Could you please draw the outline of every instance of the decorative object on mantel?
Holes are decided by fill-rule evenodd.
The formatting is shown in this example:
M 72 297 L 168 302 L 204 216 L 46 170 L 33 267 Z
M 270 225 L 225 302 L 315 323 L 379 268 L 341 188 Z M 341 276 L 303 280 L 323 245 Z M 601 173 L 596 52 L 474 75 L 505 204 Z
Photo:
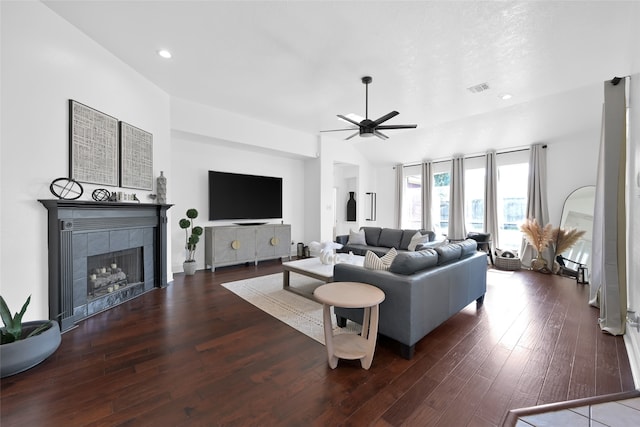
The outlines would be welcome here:
M 199 226 L 194 226 L 194 219 L 198 217 L 198 211 L 195 209 L 188 209 L 186 212 L 186 218 L 180 219 L 179 224 L 180 228 L 185 230 L 185 242 L 186 258 L 183 264 L 184 273 L 188 275 L 193 275 L 196 271 L 195 253 L 197 244 L 203 232 L 203 228 Z
M 153 190 L 153 135 L 150 133 L 124 122 L 120 120 L 120 186 L 126 188 L 131 188 L 145 190 Z
M 81 184 L 73 179 L 65 178 L 58 178 L 51 182 L 50 187 L 50 191 L 52 194 L 60 199 L 69 200 L 75 200 L 82 196 L 84 190 Z
M 543 227 L 534 219 L 526 219 L 519 229 L 524 233 L 525 238 L 530 245 L 537 251 L 536 255 L 531 264 L 533 270 L 545 273 L 550 273 L 551 271 L 546 260 L 542 256 L 543 251 L 548 247 L 553 237 L 553 233 L 551 224 L 548 224 Z
M 96 201 L 109 201 L 111 196 L 111 194 L 107 189 L 101 188 L 97 188 L 99 189 L 95 189 L 92 193 L 92 199 Z
M 22 323 L 22 318 L 30 302 L 30 295 L 19 312 L 12 316 L 4 298 L 0 296 L 0 313 L 4 326 L 1 331 L 0 354 L 0 377 L 6 377 L 26 370 L 40 363 L 56 351 L 61 342 L 60 328 L 57 322 L 52 320 L 41 320 Z
M 354 197 L 355 193 L 356 192 L 349 192 L 349 199 L 347 202 L 347 221 L 356 221 L 356 201 Z
M 113 117 L 73 100 L 69 100 L 69 130 L 70 148 L 69 152 L 70 178 L 78 181 L 101 185 L 118 186 L 119 147 L 118 140 L 118 120 Z
M 159 178 L 158 176 L 157 179 L 157 202 L 160 204 L 166 204 L 166 187 L 167 183 L 166 178 L 161 170 Z

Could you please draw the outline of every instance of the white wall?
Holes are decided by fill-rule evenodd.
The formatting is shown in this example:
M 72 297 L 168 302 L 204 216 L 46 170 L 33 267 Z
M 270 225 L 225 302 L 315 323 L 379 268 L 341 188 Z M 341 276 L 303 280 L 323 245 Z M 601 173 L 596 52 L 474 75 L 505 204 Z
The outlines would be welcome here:
M 630 147 L 628 155 L 627 203 L 628 244 L 627 263 L 628 275 L 627 279 L 628 295 L 628 307 L 640 316 L 640 264 L 637 260 L 640 260 L 640 106 L 640 73 L 631 75 L 629 93 L 629 125 Z M 627 326 L 625 338 L 630 359 L 636 387 L 640 387 L 640 332 L 635 328 Z
M 171 150 L 172 168 L 173 174 L 168 177 L 168 185 L 172 190 L 172 196 L 169 202 L 175 205 L 171 208 L 173 221 L 168 225 L 172 243 L 171 263 L 173 272 L 181 272 L 184 259 L 185 233 L 176 224 L 189 207 L 198 209 L 199 215 L 196 224 L 202 226 L 228 225 L 234 221 L 209 221 L 208 178 L 208 170 L 280 177 L 283 178 L 283 220 L 285 224 L 291 224 L 291 237 L 294 242 L 305 242 L 305 160 L 286 157 L 265 152 L 255 152 L 237 144 L 233 144 L 213 138 L 201 137 L 174 131 L 172 135 Z M 197 269 L 205 268 L 204 255 L 204 240 L 201 240 L 196 252 Z M 274 220 L 270 223 L 280 223 L 280 220 Z
M 1 2 L 1 85 L 2 89 L 1 172 L 1 216 L 0 291 L 12 310 L 17 310 L 31 294 L 31 304 L 24 320 L 48 318 L 47 211 L 37 200 L 54 198 L 49 191 L 49 184 L 55 178 L 68 176 L 68 98 L 76 100 L 152 133 L 154 138 L 154 172 L 165 171 L 171 175 L 169 152 L 169 96 L 142 77 L 39 2 Z M 96 186 L 84 185 L 85 191 L 81 200 L 91 200 L 91 193 Z M 144 200 L 149 192 L 135 191 Z

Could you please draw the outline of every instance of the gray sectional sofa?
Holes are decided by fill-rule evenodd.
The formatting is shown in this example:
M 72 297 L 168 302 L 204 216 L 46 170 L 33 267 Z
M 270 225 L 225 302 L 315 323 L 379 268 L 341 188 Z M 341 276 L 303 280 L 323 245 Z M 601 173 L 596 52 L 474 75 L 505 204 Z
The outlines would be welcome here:
M 372 284 L 385 292 L 386 297 L 380 306 L 379 333 L 400 343 L 402 356 L 411 360 L 417 342 L 442 323 L 475 300 L 479 308 L 482 304 L 486 290 L 487 258 L 485 252 L 477 252 L 475 240 L 466 240 L 458 243 L 450 243 L 431 249 L 401 252 L 396 257 L 390 267 L 390 271 L 367 269 L 359 266 L 347 264 L 337 264 L 334 268 L 334 281 L 351 281 Z M 363 310 L 334 307 L 339 326 L 345 326 L 347 318 L 362 324 Z
M 401 251 L 406 251 L 413 236 L 419 231 L 424 235 L 428 235 L 431 242 L 435 240 L 435 233 L 431 231 L 421 230 L 408 230 L 374 227 L 361 227 L 360 230 L 364 230 L 366 244 L 354 244 L 349 242 L 349 235 L 341 235 L 336 237 L 336 242 L 345 245 L 338 252 L 346 253 L 353 252 L 353 254 L 364 256 L 368 249 L 380 256 L 386 254 L 392 246 Z

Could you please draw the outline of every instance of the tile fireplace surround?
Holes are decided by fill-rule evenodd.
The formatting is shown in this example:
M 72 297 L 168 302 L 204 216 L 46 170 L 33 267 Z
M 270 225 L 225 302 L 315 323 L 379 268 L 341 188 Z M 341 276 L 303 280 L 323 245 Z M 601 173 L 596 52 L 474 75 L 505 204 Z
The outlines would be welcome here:
M 88 316 L 110 308 L 153 289 L 167 286 L 167 274 L 166 251 L 167 245 L 166 212 L 172 205 L 56 200 L 38 200 L 48 209 L 49 318 L 59 320 L 63 332 Z M 131 251 L 141 254 L 138 263 L 142 273 L 133 280 L 127 272 L 121 269 L 115 260 L 121 253 Z M 105 266 L 89 266 L 89 259 L 99 255 L 106 259 Z M 104 281 L 117 277 L 118 281 L 111 285 Z M 105 283 L 98 292 L 97 283 Z

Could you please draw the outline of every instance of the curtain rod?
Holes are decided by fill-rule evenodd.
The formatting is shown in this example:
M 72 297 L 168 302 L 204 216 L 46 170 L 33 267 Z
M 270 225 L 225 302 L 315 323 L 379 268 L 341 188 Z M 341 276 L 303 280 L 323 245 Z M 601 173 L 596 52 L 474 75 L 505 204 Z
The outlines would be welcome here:
M 525 151 L 529 151 L 530 147 L 525 148 L 519 148 L 496 152 L 496 155 L 506 154 Z M 487 154 L 477 154 L 466 156 L 464 156 L 464 160 L 483 157 Z M 415 162 L 401 165 L 404 167 L 410 167 L 419 165 L 425 162 L 423 161 L 419 162 Z M 434 164 L 447 162 L 452 160 L 452 158 L 448 159 L 443 159 L 432 161 L 430 162 Z M 548 144 L 543 144 L 542 148 L 546 149 Z

